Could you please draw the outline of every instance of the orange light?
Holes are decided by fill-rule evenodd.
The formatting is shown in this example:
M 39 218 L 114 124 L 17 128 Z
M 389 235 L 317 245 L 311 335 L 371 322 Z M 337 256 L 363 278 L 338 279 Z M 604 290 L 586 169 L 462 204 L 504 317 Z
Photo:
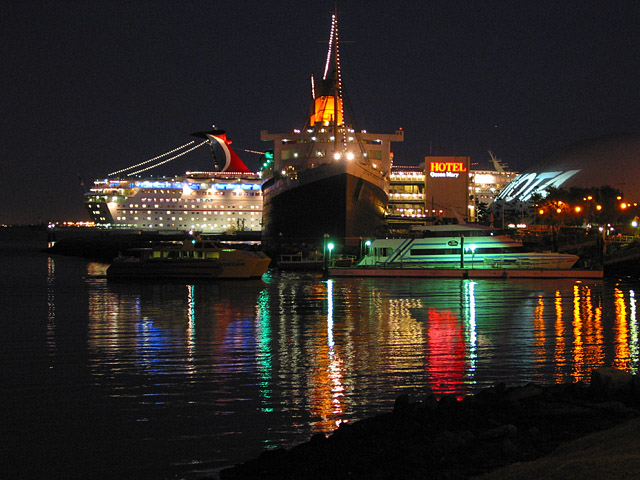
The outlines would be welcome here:
M 576 206 L 575 208 L 575 212 L 577 213 L 581 212 L 582 208 L 580 206 Z
M 598 211 L 602 210 L 602 206 L 601 205 L 597 205 L 596 208 Z
M 557 208 L 557 211 L 556 209 L 557 213 L 561 213 L 562 212 L 561 208 Z
M 623 203 L 620 205 L 621 209 L 626 209 L 628 205 L 625 203 Z
M 543 215 L 544 214 L 544 210 L 542 209 L 541 209 L 538 211 L 539 215 Z

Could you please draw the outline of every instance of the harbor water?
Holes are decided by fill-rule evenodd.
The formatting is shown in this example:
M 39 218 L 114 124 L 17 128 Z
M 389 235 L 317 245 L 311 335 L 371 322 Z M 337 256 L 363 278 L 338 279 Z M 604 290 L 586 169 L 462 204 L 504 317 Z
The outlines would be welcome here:
M 195 478 L 213 476 L 218 469 L 255 457 L 265 449 L 288 447 L 307 440 L 316 432 L 330 432 L 342 422 L 352 422 L 390 409 L 401 392 L 431 389 L 437 394 L 467 395 L 501 381 L 509 385 L 587 381 L 593 368 L 610 365 L 636 373 L 640 365 L 640 344 L 636 300 L 640 282 L 636 279 L 572 280 L 504 280 L 347 278 L 325 279 L 314 273 L 288 273 L 269 270 L 262 280 L 181 282 L 145 281 L 109 281 L 103 277 L 107 265 L 79 258 L 45 255 L 38 239 L 4 235 L 0 240 L 0 344 L 2 404 L 1 450 L 3 478 Z

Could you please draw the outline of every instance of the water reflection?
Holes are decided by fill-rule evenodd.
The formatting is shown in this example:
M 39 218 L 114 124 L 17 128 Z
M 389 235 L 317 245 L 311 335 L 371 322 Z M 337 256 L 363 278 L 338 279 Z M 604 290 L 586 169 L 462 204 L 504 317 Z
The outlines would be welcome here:
M 201 366 L 201 355 L 213 355 L 215 367 L 229 372 L 254 370 L 260 377 L 259 391 L 266 411 L 274 407 L 270 403 L 276 381 L 289 381 L 293 401 L 308 403 L 313 416 L 325 420 L 344 411 L 344 396 L 372 376 L 389 376 L 398 381 L 399 387 L 427 384 L 440 393 L 460 393 L 477 384 L 479 373 L 486 377 L 486 368 L 502 369 L 500 358 L 507 355 L 528 372 L 551 369 L 549 377 L 556 381 L 585 380 L 593 367 L 608 363 L 628 370 L 637 369 L 639 353 L 635 291 L 614 287 L 612 293 L 613 314 L 607 319 L 607 306 L 603 304 L 602 285 L 574 282 L 547 290 L 524 283 L 499 284 L 466 280 L 447 282 L 435 287 L 425 282 L 404 287 L 379 281 L 329 280 L 325 282 L 312 276 L 297 282 L 284 278 L 274 283 L 233 285 L 199 284 L 137 285 L 136 289 L 95 279 L 89 296 L 90 343 L 98 357 L 109 356 L 120 349 L 131 349 L 138 365 L 156 373 L 158 364 L 170 366 L 159 359 L 170 352 L 180 360 L 173 365 L 195 374 Z M 49 323 L 52 330 L 55 324 L 55 301 L 50 292 Z M 50 264 L 49 277 L 54 278 L 54 265 Z M 504 302 L 493 297 L 504 293 Z
M 46 329 L 47 347 L 49 357 L 55 356 L 56 350 L 56 341 L 55 334 L 56 320 L 55 316 L 56 312 L 55 307 L 55 259 L 51 257 L 47 257 L 47 308 L 47 325 Z M 52 363 L 48 367 L 53 368 Z
M 594 367 L 610 364 L 637 373 L 640 349 L 634 289 L 621 284 L 609 285 L 602 282 L 502 280 L 448 280 L 324 279 L 312 274 L 272 274 L 263 281 L 208 283 L 114 283 L 94 278 L 88 280 L 89 294 L 88 343 L 91 369 L 97 383 L 107 388 L 115 398 L 134 402 L 126 407 L 140 421 L 163 415 L 166 409 L 175 409 L 187 418 L 209 417 L 207 425 L 197 425 L 201 436 L 221 438 L 221 444 L 230 444 L 230 435 L 246 436 L 249 430 L 268 447 L 306 438 L 312 432 L 333 430 L 340 422 L 352 420 L 387 406 L 402 389 L 430 387 L 437 394 L 462 394 L 502 381 L 507 383 L 585 381 Z M 53 297 L 48 311 L 56 312 Z

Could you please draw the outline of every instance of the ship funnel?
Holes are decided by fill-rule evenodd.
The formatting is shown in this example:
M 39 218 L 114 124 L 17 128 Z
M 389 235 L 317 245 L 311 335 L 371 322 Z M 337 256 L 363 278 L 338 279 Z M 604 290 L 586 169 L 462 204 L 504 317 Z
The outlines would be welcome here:
M 223 149 L 225 160 L 224 164 L 220 170 L 224 172 L 241 173 L 251 173 L 251 171 L 244 163 L 236 153 L 230 146 L 232 141 L 228 139 L 224 130 L 212 130 L 214 131 L 192 133 L 192 136 L 203 138 L 212 142 L 216 142 Z

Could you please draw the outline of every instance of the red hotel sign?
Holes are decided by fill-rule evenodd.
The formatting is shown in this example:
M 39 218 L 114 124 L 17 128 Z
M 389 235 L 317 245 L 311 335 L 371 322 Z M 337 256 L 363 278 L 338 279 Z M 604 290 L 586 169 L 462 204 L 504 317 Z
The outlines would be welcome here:
M 430 177 L 444 177 L 457 178 L 461 172 L 462 173 L 467 172 L 467 168 L 463 162 L 430 162 Z

